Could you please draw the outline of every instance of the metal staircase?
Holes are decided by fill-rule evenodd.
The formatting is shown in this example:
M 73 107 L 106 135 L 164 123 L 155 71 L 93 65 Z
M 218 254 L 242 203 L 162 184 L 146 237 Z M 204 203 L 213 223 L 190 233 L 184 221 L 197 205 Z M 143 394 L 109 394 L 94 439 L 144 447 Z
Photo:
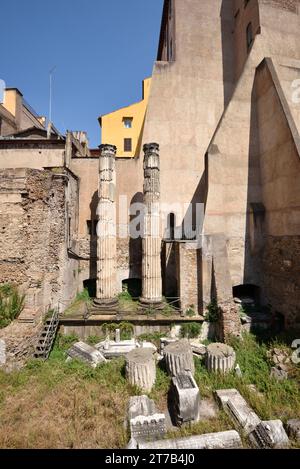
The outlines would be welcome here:
M 34 357 L 39 359 L 46 360 L 49 356 L 58 329 L 59 323 L 59 313 L 58 309 L 54 309 L 52 316 L 46 319 L 44 326 L 35 348 Z

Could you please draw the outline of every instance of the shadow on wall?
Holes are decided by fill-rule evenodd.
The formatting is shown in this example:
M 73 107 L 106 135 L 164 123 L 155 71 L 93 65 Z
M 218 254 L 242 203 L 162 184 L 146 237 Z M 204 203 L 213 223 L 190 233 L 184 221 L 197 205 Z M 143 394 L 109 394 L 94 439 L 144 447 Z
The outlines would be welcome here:
M 257 111 L 257 99 L 255 85 L 254 81 L 251 98 L 251 110 L 249 139 L 248 168 L 247 203 L 244 262 L 244 285 L 234 286 L 234 290 L 254 298 L 258 303 L 264 299 L 260 297 L 259 291 L 262 285 L 262 263 L 264 239 L 264 207 L 262 201 L 261 183 L 260 174 L 260 157 L 258 120 Z M 246 287 L 250 285 L 255 286 L 252 290 Z M 243 286 L 245 291 L 243 292 Z
M 224 96 L 224 108 L 226 108 L 232 96 L 234 88 L 235 78 L 234 50 L 234 35 L 233 33 L 235 25 L 234 10 L 234 0 L 223 0 L 222 2 L 220 15 L 221 19 L 222 50 L 223 70 Z
M 140 236 L 137 238 L 135 237 L 133 232 L 134 228 L 142 233 L 143 233 L 143 226 L 141 226 L 142 221 L 137 219 L 140 218 L 141 212 L 136 210 L 136 213 L 131 214 L 129 218 L 130 226 L 129 254 L 129 278 L 135 278 L 137 279 L 142 277 L 142 237 Z M 143 204 L 143 192 L 137 192 L 133 197 L 130 204 L 132 207 L 132 204 Z M 136 227 L 134 222 L 136 218 Z
M 139 136 L 137 145 L 134 157 L 137 158 L 141 157 L 140 156 L 142 144 L 143 135 L 144 131 L 144 128 L 146 116 L 145 114 L 143 121 L 143 125 L 142 123 L 141 130 Z
M 91 297 L 96 297 L 96 289 L 97 267 L 97 238 L 96 234 L 97 220 L 97 214 L 96 216 L 98 201 L 98 191 L 95 191 L 91 200 L 90 205 L 90 218 L 91 222 L 90 229 L 90 242 L 89 251 L 90 255 L 89 268 L 89 278 L 84 281 L 84 288 L 88 289 L 89 293 Z

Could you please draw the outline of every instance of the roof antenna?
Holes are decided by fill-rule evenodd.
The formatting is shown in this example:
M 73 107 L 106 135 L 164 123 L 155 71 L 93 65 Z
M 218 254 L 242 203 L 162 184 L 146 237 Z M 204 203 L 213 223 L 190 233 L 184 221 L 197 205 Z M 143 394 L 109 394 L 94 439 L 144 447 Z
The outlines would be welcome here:
M 55 65 L 49 72 L 49 115 L 47 131 L 47 139 L 50 139 L 51 135 L 52 123 L 52 80 L 53 72 L 55 71 L 56 67 Z

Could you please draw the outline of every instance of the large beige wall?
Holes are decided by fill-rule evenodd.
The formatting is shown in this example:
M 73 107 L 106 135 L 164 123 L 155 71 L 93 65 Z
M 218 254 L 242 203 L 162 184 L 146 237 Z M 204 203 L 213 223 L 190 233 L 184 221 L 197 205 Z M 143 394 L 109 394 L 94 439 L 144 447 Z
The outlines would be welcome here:
M 46 149 L 42 143 L 39 148 L 38 144 L 34 144 L 34 148 L 28 148 L 28 146 L 20 144 L 20 148 L 16 148 L 17 144 L 13 141 L 13 145 L 2 143 L 0 145 L 0 169 L 7 168 L 21 168 L 42 169 L 48 167 L 63 167 L 65 159 L 64 142 L 58 149 L 56 144 L 54 148 L 49 148 L 49 143 Z
M 141 241 L 129 240 L 129 222 L 130 220 L 129 209 L 131 202 L 142 202 L 143 180 L 143 172 L 141 164 L 142 160 L 134 158 L 132 159 L 116 159 L 116 176 L 117 232 L 118 238 L 117 242 L 118 256 L 118 287 L 121 292 L 122 280 L 129 278 L 140 278 L 141 274 L 140 270 L 141 266 Z M 96 237 L 88 235 L 87 226 L 87 220 L 96 220 L 96 212 L 98 200 L 99 158 L 73 158 L 71 164 L 71 169 L 79 178 L 79 211 L 78 246 L 80 255 L 83 259 L 81 260 L 80 283 L 90 278 L 95 278 L 96 274 Z M 123 208 L 122 215 L 120 212 L 120 197 L 122 200 Z M 128 234 L 124 237 L 119 235 L 121 231 Z
M 288 63 L 297 61 L 299 56 L 299 16 L 285 9 L 278 9 L 278 4 L 259 1 L 260 11 L 261 32 L 256 37 L 235 90 L 231 101 L 222 119 L 210 146 L 208 158 L 208 193 L 204 229 L 205 234 L 224 233 L 227 239 L 229 270 L 233 286 L 246 283 L 261 284 L 261 268 L 259 256 L 262 241 L 260 238 L 258 246 L 253 246 L 251 231 L 251 220 L 254 216 L 253 209 L 259 211 L 259 205 L 262 201 L 261 189 L 260 158 L 260 150 L 258 144 L 258 133 L 257 110 L 255 100 L 254 84 L 256 69 L 265 57 L 271 57 L 275 63 L 281 62 L 284 58 Z M 207 280 L 204 286 L 204 301 L 209 301 L 210 295 L 209 276 L 206 271 L 209 261 L 204 252 L 203 260 L 204 276 Z M 245 41 L 246 31 L 241 29 L 241 41 Z M 284 35 L 284 29 L 288 23 L 290 26 Z M 297 77 L 298 72 L 294 70 L 293 76 Z M 244 23 L 246 28 L 247 19 Z
M 189 203 L 193 201 L 203 201 L 203 185 L 200 181 L 203 176 L 205 153 L 224 108 L 224 94 L 228 97 L 232 89 L 233 48 L 231 31 L 233 18 L 231 1 L 223 2 L 219 0 L 202 1 L 196 0 L 174 0 L 175 13 L 176 49 L 175 62 L 155 62 L 143 138 L 144 143 L 155 141 L 160 144 L 161 172 L 161 198 L 163 203 Z M 182 218 L 177 220 L 177 224 L 182 223 Z M 224 84 L 223 77 L 228 81 Z
M 256 88 L 259 129 L 260 162 L 262 191 L 262 201 L 266 210 L 263 224 L 264 240 L 264 246 L 262 254 L 263 288 L 263 294 L 267 303 L 271 305 L 274 312 L 278 312 L 284 315 L 287 327 L 300 327 L 300 275 L 299 270 L 300 254 L 300 140 L 298 132 L 291 125 L 293 117 L 286 106 L 284 95 L 280 93 L 280 83 L 276 76 L 272 76 L 267 67 L 261 67 L 257 73 Z

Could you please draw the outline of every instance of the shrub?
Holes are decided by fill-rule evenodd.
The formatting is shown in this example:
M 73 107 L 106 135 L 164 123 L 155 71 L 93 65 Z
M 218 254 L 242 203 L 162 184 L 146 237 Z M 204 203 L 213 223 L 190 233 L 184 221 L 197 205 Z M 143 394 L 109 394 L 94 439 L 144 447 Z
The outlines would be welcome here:
M 219 312 L 218 305 L 216 300 L 212 300 L 212 301 L 207 307 L 207 311 L 205 316 L 205 320 L 212 323 L 217 322 L 219 318 Z
M 192 323 L 185 323 L 181 325 L 181 327 L 180 334 L 182 338 L 195 338 L 200 335 L 201 329 L 201 324 L 194 322 L 190 322 Z
M 127 322 L 121 322 L 120 324 L 114 323 L 104 323 L 102 326 L 102 331 L 105 336 L 115 334 L 116 329 L 120 329 L 120 335 L 122 340 L 130 339 L 132 336 L 134 332 L 134 327 L 131 323 Z
M 188 309 L 186 310 L 185 315 L 189 317 L 194 317 L 196 314 L 194 309 L 194 305 L 190 305 Z
M 5 284 L 0 287 L 0 328 L 3 328 L 10 324 L 12 321 L 18 317 L 24 307 L 25 295 L 19 295 L 17 288 L 9 284 Z
M 82 301 L 88 303 L 91 301 L 91 300 L 88 289 L 86 287 L 82 292 L 78 293 L 77 294 L 74 302 L 78 302 Z

